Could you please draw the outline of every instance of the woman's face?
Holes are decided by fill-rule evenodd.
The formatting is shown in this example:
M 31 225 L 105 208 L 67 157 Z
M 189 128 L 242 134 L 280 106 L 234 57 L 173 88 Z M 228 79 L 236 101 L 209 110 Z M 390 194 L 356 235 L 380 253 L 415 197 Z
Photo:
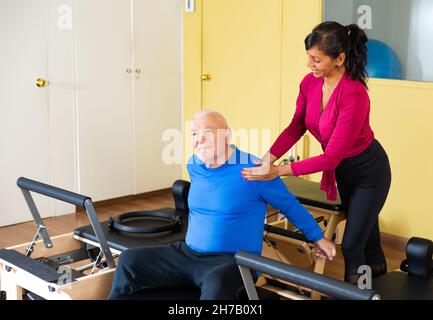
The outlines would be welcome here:
M 321 50 L 316 46 L 307 50 L 307 67 L 309 67 L 313 73 L 314 76 L 318 78 L 321 77 L 332 77 L 336 72 L 340 71 L 344 68 L 344 64 L 345 54 L 341 53 L 336 59 L 332 59 L 331 57 L 327 55 Z

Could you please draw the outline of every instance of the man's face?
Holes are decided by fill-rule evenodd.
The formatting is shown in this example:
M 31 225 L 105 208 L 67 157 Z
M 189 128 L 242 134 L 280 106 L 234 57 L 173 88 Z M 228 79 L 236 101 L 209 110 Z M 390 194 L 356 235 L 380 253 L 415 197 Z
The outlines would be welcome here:
M 193 120 L 192 129 L 192 133 L 193 149 L 195 154 L 199 159 L 207 164 L 223 164 L 225 161 L 224 154 L 225 156 L 225 151 L 228 147 L 228 138 L 227 136 L 228 130 L 224 125 L 220 119 L 211 115 L 206 115 Z

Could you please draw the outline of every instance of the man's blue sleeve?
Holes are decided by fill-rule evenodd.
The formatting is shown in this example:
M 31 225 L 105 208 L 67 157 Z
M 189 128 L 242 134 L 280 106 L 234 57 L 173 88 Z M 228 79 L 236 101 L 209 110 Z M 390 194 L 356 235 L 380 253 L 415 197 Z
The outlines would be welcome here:
M 279 209 L 282 214 L 285 215 L 294 226 L 303 232 L 307 239 L 311 241 L 317 241 L 323 238 L 323 233 L 320 227 L 309 212 L 303 207 L 294 195 L 290 193 L 280 177 L 269 181 L 256 181 L 256 189 L 260 197 L 277 209 Z

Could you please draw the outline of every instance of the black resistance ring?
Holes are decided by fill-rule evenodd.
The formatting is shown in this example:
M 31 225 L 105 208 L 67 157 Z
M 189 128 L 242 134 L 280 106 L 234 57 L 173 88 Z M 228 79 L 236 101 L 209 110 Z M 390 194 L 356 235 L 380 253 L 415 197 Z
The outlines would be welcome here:
M 108 225 L 111 230 L 115 229 L 116 230 L 129 233 L 155 233 L 178 230 L 182 224 L 180 215 L 174 215 L 174 214 L 157 211 L 136 211 L 122 214 L 114 218 L 110 217 Z M 129 220 L 135 220 L 138 218 L 156 218 L 166 222 L 166 224 L 161 226 L 146 227 L 146 226 L 141 227 L 126 225 L 124 224 Z

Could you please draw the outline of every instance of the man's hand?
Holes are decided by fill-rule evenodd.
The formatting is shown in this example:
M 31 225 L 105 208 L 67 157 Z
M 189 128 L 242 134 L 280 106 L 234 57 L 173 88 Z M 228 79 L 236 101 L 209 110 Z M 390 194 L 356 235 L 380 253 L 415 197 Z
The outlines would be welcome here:
M 321 258 L 332 260 L 333 260 L 333 258 L 336 254 L 336 249 L 335 244 L 324 237 L 323 238 L 315 243 L 316 249 L 316 255 Z

